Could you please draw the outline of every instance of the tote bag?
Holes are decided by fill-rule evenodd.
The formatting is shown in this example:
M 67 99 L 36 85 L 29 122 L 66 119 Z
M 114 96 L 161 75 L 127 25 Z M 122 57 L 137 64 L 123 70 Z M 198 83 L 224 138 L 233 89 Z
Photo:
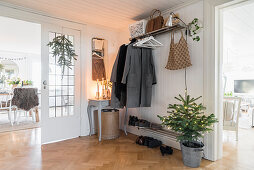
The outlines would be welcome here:
M 146 33 L 154 31 L 159 29 L 163 27 L 164 20 L 162 16 L 161 15 L 161 11 L 156 9 L 152 10 L 152 13 L 151 13 L 149 21 L 147 22 L 146 29 Z M 159 16 L 155 17 L 154 16 L 157 11 L 159 14 Z
M 166 66 L 165 68 L 171 70 L 177 70 L 182 69 L 188 67 L 192 65 L 191 62 L 190 57 L 186 40 L 184 38 L 182 31 L 181 32 L 181 37 L 178 43 L 174 43 L 174 32 L 171 33 L 171 41 L 170 48 L 167 65 Z

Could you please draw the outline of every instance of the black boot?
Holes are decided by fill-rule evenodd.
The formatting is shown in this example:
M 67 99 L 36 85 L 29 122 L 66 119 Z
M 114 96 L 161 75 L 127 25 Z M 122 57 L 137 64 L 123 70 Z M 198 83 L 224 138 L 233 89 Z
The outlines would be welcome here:
M 160 146 L 160 150 L 163 157 L 165 153 L 166 154 L 172 155 L 173 153 L 173 149 L 172 148 L 168 146 L 164 147 L 165 146 Z
M 144 137 L 144 145 L 148 147 L 150 142 L 154 140 L 152 137 L 146 137 L 148 136 Z
M 145 137 L 143 136 L 138 136 L 136 140 L 136 144 L 143 145 L 144 145 L 144 143 L 145 139 L 144 141 Z
M 131 127 L 133 120 L 134 116 L 131 116 L 130 114 L 129 119 L 128 125 L 130 125 Z
M 150 141 L 148 146 L 149 148 L 153 148 L 158 147 L 162 145 L 162 142 L 156 139 L 152 139 L 154 140 Z

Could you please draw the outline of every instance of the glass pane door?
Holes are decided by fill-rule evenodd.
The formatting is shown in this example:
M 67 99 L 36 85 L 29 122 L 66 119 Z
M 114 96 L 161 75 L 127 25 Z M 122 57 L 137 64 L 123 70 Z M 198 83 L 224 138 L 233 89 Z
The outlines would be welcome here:
M 63 76 L 62 73 L 62 69 L 63 68 L 58 65 L 58 57 L 54 57 L 52 53 L 52 48 L 49 48 L 49 84 L 48 82 L 49 88 L 49 117 L 57 117 L 70 116 L 74 114 L 74 94 L 75 86 L 74 82 L 75 78 L 74 61 L 72 61 L 73 63 L 70 67 L 70 68 L 65 67 Z M 62 35 L 54 32 L 49 32 L 49 37 L 51 42 L 55 37 Z M 65 35 L 73 44 L 74 37 L 69 35 Z
M 73 138 L 80 136 L 80 116 L 80 104 L 81 96 L 80 65 L 80 31 L 72 29 L 60 27 L 53 25 L 43 25 L 42 46 L 42 78 L 43 82 L 42 87 L 42 144 Z M 73 60 L 70 68 L 66 68 L 62 76 L 62 70 L 58 63 L 58 57 L 53 57 L 51 48 L 47 44 L 52 41 L 55 37 L 60 35 L 64 35 L 73 43 L 75 52 L 78 56 L 77 55 L 77 60 Z

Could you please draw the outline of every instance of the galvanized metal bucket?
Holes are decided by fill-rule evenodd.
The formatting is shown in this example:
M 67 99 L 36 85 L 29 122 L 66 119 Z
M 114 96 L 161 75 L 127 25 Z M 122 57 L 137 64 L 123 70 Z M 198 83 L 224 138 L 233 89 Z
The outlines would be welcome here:
M 200 145 L 200 147 L 198 148 L 193 148 L 185 146 L 181 141 L 180 143 L 182 154 L 183 161 L 184 165 L 189 167 L 196 168 L 200 166 L 201 160 L 203 155 L 203 151 L 204 145 L 202 142 L 198 143 L 200 142 L 195 142 L 195 143 Z

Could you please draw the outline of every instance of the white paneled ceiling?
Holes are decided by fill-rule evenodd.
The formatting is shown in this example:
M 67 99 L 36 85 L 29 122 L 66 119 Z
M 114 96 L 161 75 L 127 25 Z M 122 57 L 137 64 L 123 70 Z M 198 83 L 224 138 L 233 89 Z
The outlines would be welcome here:
M 164 10 L 184 4 L 194 0 L 1 0 L 8 3 L 9 3 L 38 11 L 48 15 L 62 18 L 78 22 L 85 23 L 89 23 L 96 24 L 113 28 L 118 29 L 125 28 L 131 23 L 135 21 L 149 16 L 151 10 L 155 8 L 157 9 Z
M 231 48 L 235 50 L 241 51 L 241 53 L 245 53 L 245 52 L 254 54 L 254 51 L 252 50 L 253 46 L 254 34 L 254 19 L 253 21 L 254 13 L 254 3 L 252 2 L 241 6 L 237 6 L 234 8 L 227 10 L 223 13 L 224 39 L 228 41 L 228 44 L 230 44 Z

